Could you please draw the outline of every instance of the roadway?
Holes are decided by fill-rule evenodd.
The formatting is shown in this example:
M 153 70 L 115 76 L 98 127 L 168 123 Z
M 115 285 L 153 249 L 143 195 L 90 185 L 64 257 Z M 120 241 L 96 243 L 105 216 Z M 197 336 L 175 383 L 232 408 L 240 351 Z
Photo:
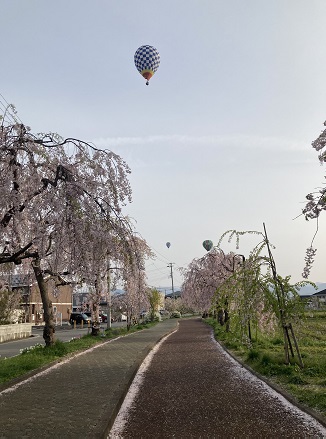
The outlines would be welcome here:
M 20 354 L 22 349 L 34 346 L 38 344 L 44 344 L 43 333 L 43 326 L 32 326 L 32 336 L 27 338 L 11 341 L 0 343 L 0 359 L 5 358 L 16 356 Z M 91 331 L 91 328 L 84 327 L 83 329 L 78 325 L 75 330 L 72 325 L 66 324 L 61 325 L 63 326 L 56 326 L 56 330 L 55 335 L 56 339 L 65 342 L 69 342 L 72 338 L 77 337 L 83 336 L 87 334 Z M 114 322 L 111 327 L 117 327 L 126 326 L 126 322 Z M 104 331 L 107 327 L 107 324 L 102 322 L 101 327 Z

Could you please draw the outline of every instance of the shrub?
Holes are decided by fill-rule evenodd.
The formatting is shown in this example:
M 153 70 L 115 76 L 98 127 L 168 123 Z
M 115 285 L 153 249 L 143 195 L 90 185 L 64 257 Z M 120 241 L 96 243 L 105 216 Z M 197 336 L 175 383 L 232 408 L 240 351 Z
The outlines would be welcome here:
M 264 368 L 264 372 L 271 376 L 283 376 L 287 377 L 292 375 L 294 371 L 293 367 L 291 365 L 281 364 L 277 364 L 270 359 L 270 363 L 267 363 L 263 364 Z
M 307 367 L 305 370 L 306 377 L 307 376 L 311 377 L 315 377 L 319 375 L 320 375 L 320 369 L 317 364 L 313 367 Z
M 285 342 L 284 341 L 282 338 L 278 337 L 274 338 L 271 341 L 272 344 L 275 345 L 281 345 Z
M 301 378 L 303 377 L 296 375 L 289 377 L 288 383 L 289 382 L 291 384 L 304 385 L 309 383 Z
M 239 341 L 235 340 L 226 340 L 225 339 L 224 344 L 227 348 L 237 350 L 241 344 Z
M 261 359 L 261 364 L 264 366 L 270 365 L 273 362 L 271 356 L 268 354 L 263 354 L 262 358 Z
M 252 361 L 258 359 L 260 355 L 260 353 L 256 350 L 252 349 L 248 352 L 247 359 Z

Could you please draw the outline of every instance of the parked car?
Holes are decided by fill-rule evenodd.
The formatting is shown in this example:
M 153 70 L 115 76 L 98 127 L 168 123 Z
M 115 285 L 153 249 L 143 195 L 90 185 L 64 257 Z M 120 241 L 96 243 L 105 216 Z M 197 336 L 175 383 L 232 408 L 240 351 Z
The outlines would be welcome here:
M 181 318 L 181 313 L 178 311 L 173 311 L 170 316 L 170 318 Z
M 84 313 L 76 312 L 72 312 L 74 313 L 71 313 L 69 321 L 73 325 L 75 321 L 77 325 L 83 322 L 85 324 L 91 324 L 91 318 Z
M 88 317 L 92 318 L 90 317 L 92 316 L 90 311 L 86 311 L 84 312 Z M 99 321 L 97 322 L 101 323 L 102 323 L 101 313 L 99 316 Z
M 106 323 L 107 321 L 107 314 L 105 313 L 100 313 L 100 318 L 101 318 L 103 323 Z
M 125 314 L 121 313 L 118 317 L 117 321 L 119 322 L 126 321 L 127 321 L 127 316 Z

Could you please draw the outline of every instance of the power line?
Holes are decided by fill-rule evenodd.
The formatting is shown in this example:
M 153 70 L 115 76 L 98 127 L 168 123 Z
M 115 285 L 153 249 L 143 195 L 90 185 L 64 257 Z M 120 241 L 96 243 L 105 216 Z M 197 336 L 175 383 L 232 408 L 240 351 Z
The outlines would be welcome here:
M 159 267 L 156 266 L 154 262 L 152 262 L 151 265 L 154 265 L 152 266 L 157 267 L 153 270 L 146 270 L 147 272 L 150 271 L 154 271 L 158 270 L 163 272 L 163 268 Z

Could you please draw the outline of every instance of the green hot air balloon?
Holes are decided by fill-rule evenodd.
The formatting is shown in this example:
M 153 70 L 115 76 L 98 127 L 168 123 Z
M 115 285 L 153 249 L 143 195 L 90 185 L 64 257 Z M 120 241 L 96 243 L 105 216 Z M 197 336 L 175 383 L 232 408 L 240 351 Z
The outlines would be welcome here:
M 203 243 L 203 247 L 208 251 L 210 251 L 213 246 L 213 242 L 210 240 L 205 240 Z

